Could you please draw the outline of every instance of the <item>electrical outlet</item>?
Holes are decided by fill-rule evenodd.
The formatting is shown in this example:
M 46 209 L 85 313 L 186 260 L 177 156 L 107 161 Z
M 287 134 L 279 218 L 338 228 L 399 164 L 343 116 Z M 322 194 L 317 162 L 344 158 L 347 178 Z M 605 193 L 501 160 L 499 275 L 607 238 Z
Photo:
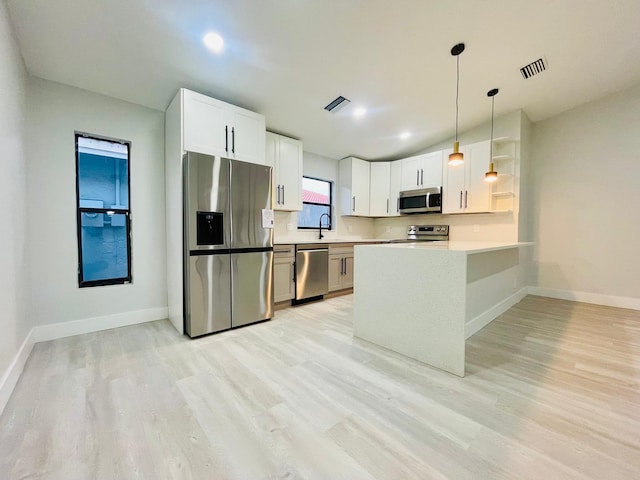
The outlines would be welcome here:
M 391 228 L 390 226 L 386 226 L 385 229 L 386 233 L 390 233 L 391 232 Z
M 473 224 L 473 225 L 472 229 L 474 233 L 478 233 L 480 230 L 480 225 L 478 224 Z
M 286 227 L 287 231 L 293 231 L 294 229 L 294 225 L 291 223 L 287 223 Z

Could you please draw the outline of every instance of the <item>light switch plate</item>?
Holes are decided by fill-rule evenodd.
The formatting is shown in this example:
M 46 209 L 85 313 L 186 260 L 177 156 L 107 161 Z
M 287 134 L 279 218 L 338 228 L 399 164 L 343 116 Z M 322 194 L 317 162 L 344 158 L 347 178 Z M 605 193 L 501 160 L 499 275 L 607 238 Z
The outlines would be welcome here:
M 390 233 L 391 232 L 391 228 L 390 226 L 386 226 L 385 229 L 386 233 Z
M 348 232 L 351 233 L 352 233 L 353 228 L 352 225 L 348 225 Z
M 294 225 L 291 223 L 287 223 L 286 228 L 287 231 L 293 231 L 294 229 Z

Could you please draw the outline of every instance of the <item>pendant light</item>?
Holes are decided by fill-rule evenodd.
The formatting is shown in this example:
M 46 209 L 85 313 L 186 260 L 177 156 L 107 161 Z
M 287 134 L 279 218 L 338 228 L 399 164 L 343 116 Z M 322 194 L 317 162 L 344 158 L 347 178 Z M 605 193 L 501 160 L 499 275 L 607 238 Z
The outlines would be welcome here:
M 500 91 L 496 88 L 489 91 L 486 95 L 492 99 L 491 127 L 490 142 L 490 156 L 489 171 L 485 173 L 485 181 L 489 182 L 493 182 L 497 181 L 498 177 L 498 173 L 494 170 L 493 155 L 493 144 L 494 122 L 494 112 L 495 96 Z
M 453 166 L 462 165 L 464 161 L 463 154 L 459 152 L 458 131 L 458 111 L 459 89 L 459 55 L 464 51 L 465 47 L 464 43 L 460 43 L 451 48 L 451 55 L 456 57 L 456 108 L 455 131 L 455 140 L 453 148 L 453 153 L 449 154 L 448 165 Z

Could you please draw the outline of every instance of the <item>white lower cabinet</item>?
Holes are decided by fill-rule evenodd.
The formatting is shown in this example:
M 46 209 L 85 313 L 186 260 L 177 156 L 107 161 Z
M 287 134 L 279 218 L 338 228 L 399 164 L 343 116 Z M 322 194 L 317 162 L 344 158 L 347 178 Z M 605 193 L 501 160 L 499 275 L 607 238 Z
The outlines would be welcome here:
M 353 246 L 337 246 L 329 245 L 329 292 L 341 290 L 353 287 L 354 255 Z
M 453 150 L 445 150 L 442 159 L 444 178 L 444 192 L 443 213 L 472 213 L 489 212 L 491 204 L 491 184 L 484 181 L 485 173 L 489 167 L 490 146 L 489 141 L 478 142 L 478 143 L 461 146 L 460 150 L 464 156 L 464 164 L 457 166 L 448 166 L 448 155 Z
M 274 293 L 274 302 L 281 302 L 290 300 L 294 298 L 295 292 L 294 273 L 295 275 L 295 249 L 294 245 L 275 245 L 274 250 L 273 287 Z

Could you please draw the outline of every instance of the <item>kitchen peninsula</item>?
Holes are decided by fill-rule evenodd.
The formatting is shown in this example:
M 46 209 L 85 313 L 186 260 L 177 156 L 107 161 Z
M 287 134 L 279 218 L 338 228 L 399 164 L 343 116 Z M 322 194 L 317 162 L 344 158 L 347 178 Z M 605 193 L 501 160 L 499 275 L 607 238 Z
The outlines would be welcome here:
M 465 340 L 523 298 L 525 294 L 524 263 L 520 250 L 532 243 L 516 242 L 495 243 L 487 242 L 443 242 L 355 246 L 354 310 L 354 336 L 376 344 L 459 376 L 465 376 Z

